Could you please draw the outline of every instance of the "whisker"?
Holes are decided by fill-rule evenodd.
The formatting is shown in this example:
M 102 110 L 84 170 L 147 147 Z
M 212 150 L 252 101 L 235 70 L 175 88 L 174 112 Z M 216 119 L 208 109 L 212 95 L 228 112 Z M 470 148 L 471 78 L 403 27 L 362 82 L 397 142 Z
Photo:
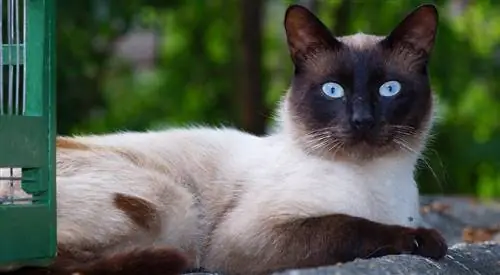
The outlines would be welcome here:
M 343 131 L 342 127 L 328 127 L 317 129 L 311 131 L 302 136 L 299 140 L 305 144 L 308 150 L 315 151 L 333 152 L 334 156 L 343 146 L 342 137 L 343 139 L 342 132 Z
M 425 156 L 409 146 L 404 140 L 398 138 L 394 138 L 394 143 L 395 143 L 401 148 L 409 152 L 418 156 L 418 160 L 423 162 L 425 168 L 429 169 L 429 170 L 436 181 L 440 188 L 441 189 L 443 189 L 442 185 L 437 174 L 430 164 L 427 160 Z
M 417 156 L 420 155 L 419 152 L 418 152 L 405 143 L 404 141 L 396 137 L 393 140 L 400 148 L 405 150 L 410 153 L 417 155 Z
M 336 156 L 339 150 L 343 148 L 344 144 L 343 142 L 339 142 L 337 147 L 333 153 L 333 156 Z
M 425 151 L 422 153 L 422 157 L 419 159 L 422 160 L 425 164 L 428 169 L 429 167 L 430 173 L 431 171 L 432 176 L 435 180 L 438 185 L 441 192 L 443 192 L 444 189 L 442 181 L 439 178 L 437 174 L 429 163 L 428 160 L 428 158 Z M 441 167 L 441 171 L 445 171 L 443 163 L 438 154 L 436 150 L 433 150 L 435 153 L 437 157 Z

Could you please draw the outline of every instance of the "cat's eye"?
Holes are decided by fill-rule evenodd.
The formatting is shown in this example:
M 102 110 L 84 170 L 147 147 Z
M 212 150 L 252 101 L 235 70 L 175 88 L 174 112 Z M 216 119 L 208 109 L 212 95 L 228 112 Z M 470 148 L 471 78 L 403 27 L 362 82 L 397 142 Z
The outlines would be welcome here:
M 401 89 L 401 84 L 397 81 L 388 81 L 381 85 L 379 89 L 379 94 L 382 96 L 387 97 L 391 97 L 399 93 Z
M 327 82 L 322 85 L 322 90 L 323 94 L 330 98 L 340 98 L 344 96 L 344 91 L 343 87 L 339 84 L 334 82 Z

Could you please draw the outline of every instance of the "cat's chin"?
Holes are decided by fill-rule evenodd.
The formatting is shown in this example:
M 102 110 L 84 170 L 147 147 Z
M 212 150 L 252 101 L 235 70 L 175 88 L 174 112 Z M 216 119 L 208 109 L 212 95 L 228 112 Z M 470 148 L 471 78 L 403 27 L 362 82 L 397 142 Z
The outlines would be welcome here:
M 353 141 L 338 143 L 340 142 L 332 143 L 332 146 L 328 146 L 318 149 L 311 148 L 309 151 L 327 158 L 331 159 L 354 160 L 368 160 L 388 156 L 388 155 L 413 154 L 412 149 L 409 149 L 409 145 L 404 146 L 393 140 L 378 141 L 366 140 L 361 140 L 354 142 Z
M 393 142 L 389 141 L 381 142 L 367 141 L 363 140 L 350 144 L 346 144 L 340 153 L 348 157 L 359 159 L 370 159 L 384 156 L 390 154 L 399 152 L 400 148 L 396 146 Z

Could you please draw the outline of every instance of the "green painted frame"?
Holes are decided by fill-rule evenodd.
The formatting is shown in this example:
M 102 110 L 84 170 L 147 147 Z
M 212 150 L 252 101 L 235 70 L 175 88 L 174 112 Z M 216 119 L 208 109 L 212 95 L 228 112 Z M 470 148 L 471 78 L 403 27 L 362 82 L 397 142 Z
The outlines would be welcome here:
M 25 81 L 26 89 L 26 106 L 24 115 L 0 115 L 0 167 L 23 167 L 22 184 L 23 190 L 33 195 L 33 202 L 29 204 L 20 204 L 0 205 L 0 266 L 13 264 L 34 265 L 46 265 L 56 256 L 56 201 L 55 178 L 55 137 L 56 133 L 55 110 L 55 11 L 56 0 L 25 0 L 26 10 L 25 18 L 26 28 L 26 41 L 24 45 L 19 45 L 20 50 L 26 48 Z M 2 65 L 17 64 L 17 58 L 8 55 L 8 49 L 17 45 L 2 44 Z

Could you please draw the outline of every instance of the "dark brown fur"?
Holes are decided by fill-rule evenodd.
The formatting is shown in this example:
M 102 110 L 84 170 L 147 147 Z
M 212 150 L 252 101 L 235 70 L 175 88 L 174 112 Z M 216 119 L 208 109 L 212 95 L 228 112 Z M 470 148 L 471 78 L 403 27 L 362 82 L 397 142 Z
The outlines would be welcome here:
M 248 263 L 260 263 L 254 266 L 251 274 L 268 274 L 274 271 L 295 268 L 317 267 L 351 261 L 357 258 L 370 258 L 393 254 L 412 254 L 440 260 L 447 252 L 447 244 L 440 234 L 434 229 L 418 228 L 411 228 L 400 226 L 383 224 L 360 218 L 339 214 L 335 214 L 322 217 L 299 219 L 273 227 L 273 232 L 269 237 L 273 240 L 261 249 L 261 253 L 254 255 L 250 255 L 243 253 L 231 256 L 229 263 L 230 274 L 241 274 L 238 270 L 238 266 L 248 266 Z
M 282 236 L 283 241 L 279 250 L 287 251 L 286 255 L 279 255 L 279 258 L 288 258 L 302 266 L 312 266 L 351 261 L 357 258 L 369 258 L 392 254 L 415 254 L 434 259 L 440 259 L 446 254 L 447 248 L 446 242 L 436 230 L 420 228 L 416 229 L 393 225 L 389 225 L 373 222 L 366 219 L 338 214 L 322 217 L 302 219 L 277 227 L 275 232 L 277 236 Z
M 177 275 L 182 273 L 187 267 L 187 260 L 185 256 L 174 250 L 165 248 L 159 249 L 152 248 L 145 250 L 136 250 L 112 256 L 104 257 L 95 259 L 88 262 L 77 262 L 72 257 L 66 258 L 62 255 L 58 256 L 53 264 L 48 267 L 27 267 L 7 273 L 11 275 L 115 275 L 129 275 L 147 274 L 150 275 Z
M 151 231 L 155 231 L 159 230 L 160 225 L 157 216 L 157 211 L 155 207 L 149 202 L 145 200 L 140 198 L 117 193 L 113 199 L 114 206 L 123 211 L 132 221 L 140 227 Z

